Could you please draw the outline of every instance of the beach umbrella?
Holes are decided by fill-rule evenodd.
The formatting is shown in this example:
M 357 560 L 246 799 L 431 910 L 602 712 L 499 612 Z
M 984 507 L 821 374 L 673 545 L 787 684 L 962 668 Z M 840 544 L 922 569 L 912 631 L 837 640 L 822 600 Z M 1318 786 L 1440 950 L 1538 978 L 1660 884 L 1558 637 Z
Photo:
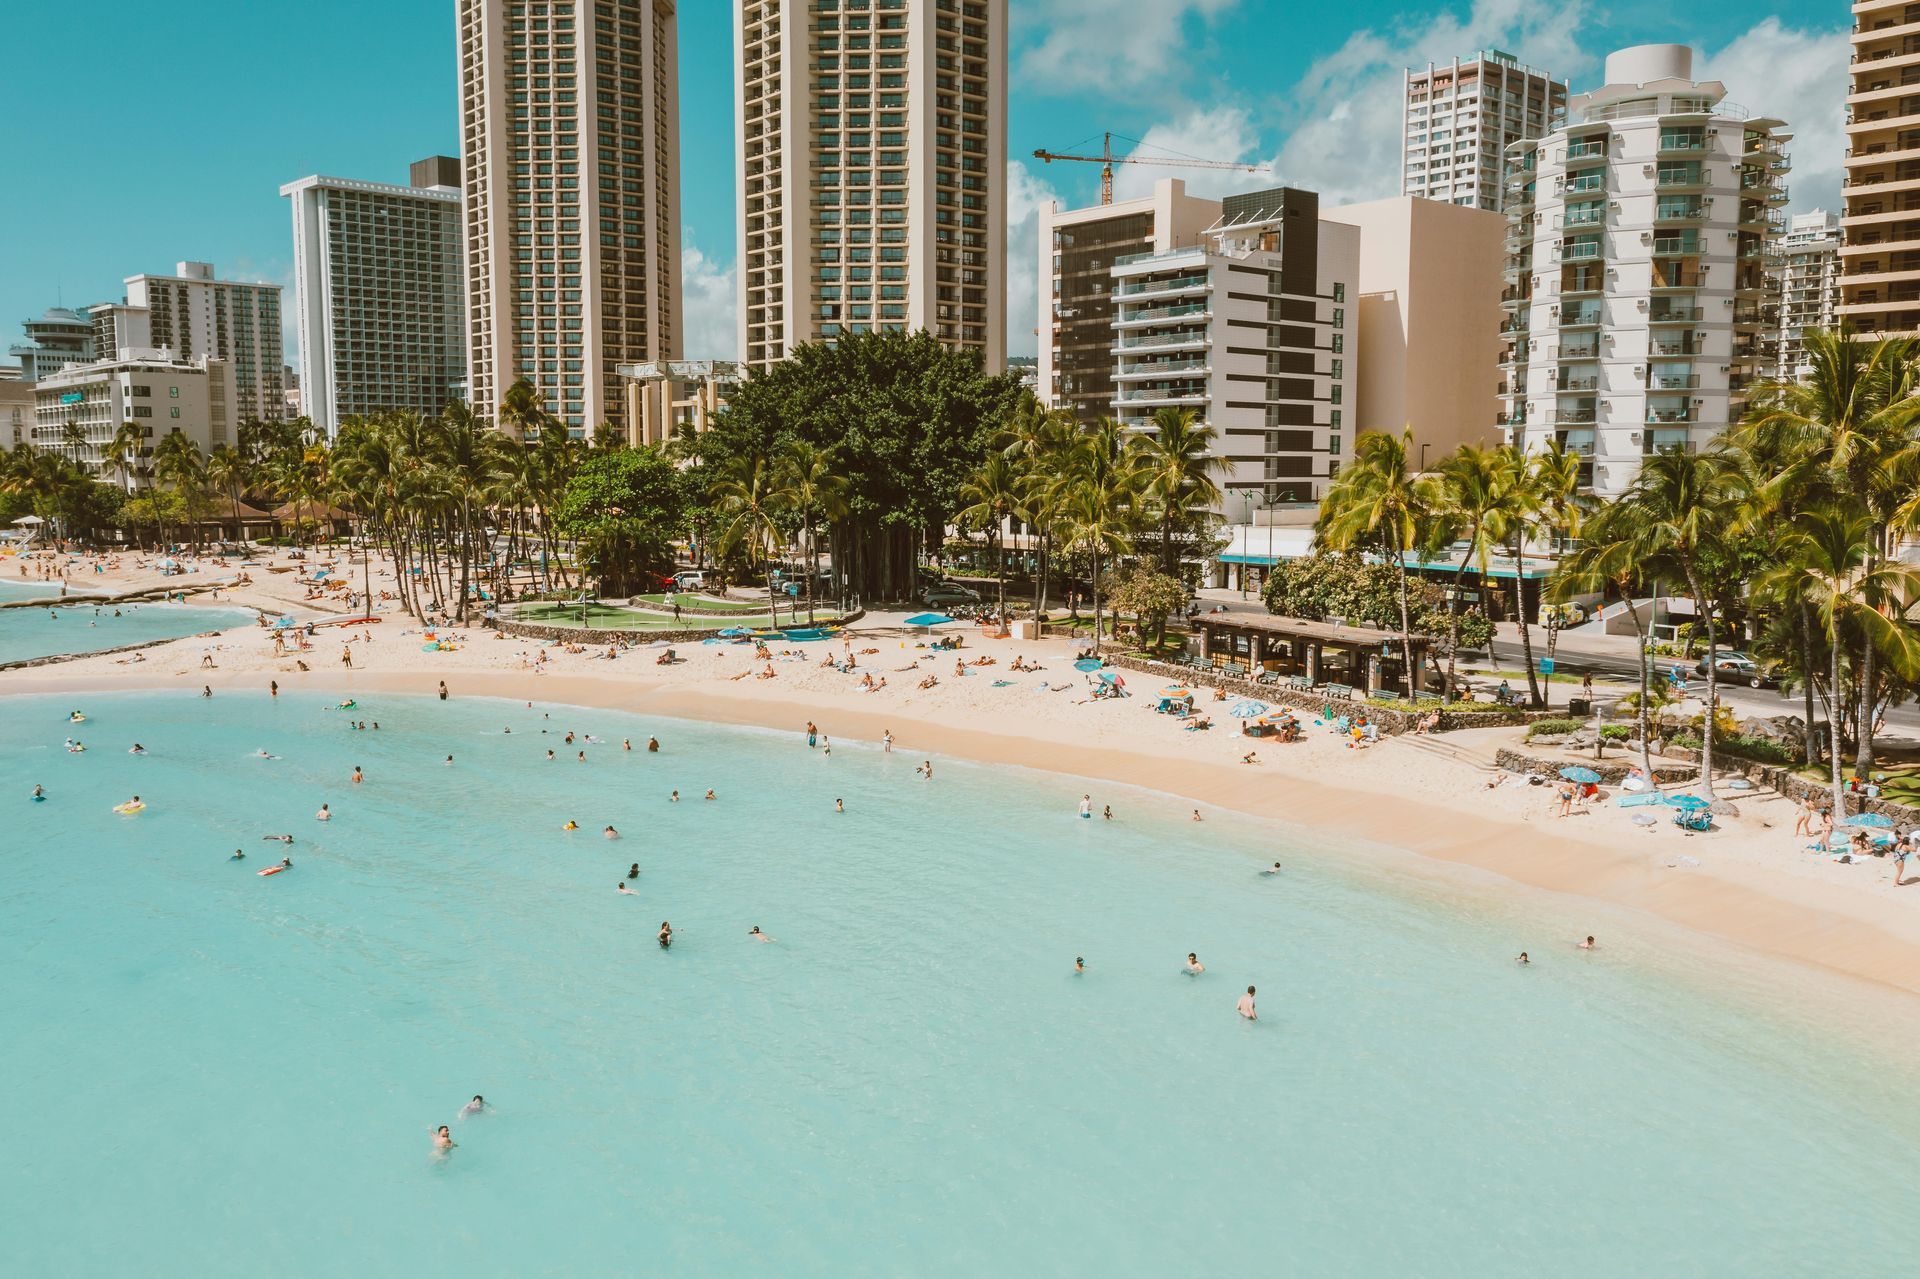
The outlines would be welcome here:
M 906 626 L 925 629 L 952 622 L 954 619 L 949 616 L 936 613 L 923 613 L 905 619 Z
M 38 526 L 45 522 L 42 518 L 35 515 L 27 515 L 17 519 L 12 523 L 16 526 Z
M 1263 715 L 1269 710 L 1268 706 L 1263 703 L 1251 700 L 1243 700 L 1234 704 L 1229 710 L 1230 716 L 1239 719 L 1248 719 Z
M 1171 685 L 1164 687 L 1161 691 L 1161 696 L 1177 698 L 1188 696 L 1191 691 L 1185 686 Z
M 1580 784 L 1598 784 L 1602 779 L 1600 774 L 1595 770 L 1581 766 L 1570 766 L 1559 770 L 1559 776 L 1567 780 Z
M 1117 672 L 1103 670 L 1099 672 L 1098 677 L 1101 682 L 1110 684 L 1121 682 L 1121 678 Z
M 724 628 L 718 631 L 718 636 L 731 638 L 735 637 L 750 636 L 753 632 L 748 628 L 735 626 Z
M 1879 813 L 1863 812 L 1849 818 L 1840 824 L 1847 827 L 1885 829 L 1892 829 L 1896 824 L 1893 820 Z
M 1088 672 L 1100 669 L 1104 663 L 1096 658 L 1084 658 L 1074 661 L 1073 666 L 1077 671 Z
M 1677 794 L 1667 796 L 1663 802 L 1668 806 L 1678 808 L 1684 811 L 1691 811 L 1711 806 L 1708 800 L 1698 796 L 1689 794 Z

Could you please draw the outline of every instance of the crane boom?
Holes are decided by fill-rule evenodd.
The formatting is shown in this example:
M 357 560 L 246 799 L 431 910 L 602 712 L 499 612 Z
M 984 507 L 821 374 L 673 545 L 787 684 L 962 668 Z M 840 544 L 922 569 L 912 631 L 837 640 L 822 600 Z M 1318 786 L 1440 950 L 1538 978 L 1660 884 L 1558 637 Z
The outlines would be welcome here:
M 1098 163 L 1102 165 L 1101 184 L 1101 205 L 1112 204 L 1113 164 L 1132 164 L 1242 171 L 1251 173 L 1269 172 L 1271 166 L 1187 158 L 1114 156 L 1111 144 L 1113 135 L 1108 132 L 1103 135 L 1103 151 L 1097 155 L 1084 155 L 1036 149 L 1032 154 L 1044 162 L 1063 161 Z

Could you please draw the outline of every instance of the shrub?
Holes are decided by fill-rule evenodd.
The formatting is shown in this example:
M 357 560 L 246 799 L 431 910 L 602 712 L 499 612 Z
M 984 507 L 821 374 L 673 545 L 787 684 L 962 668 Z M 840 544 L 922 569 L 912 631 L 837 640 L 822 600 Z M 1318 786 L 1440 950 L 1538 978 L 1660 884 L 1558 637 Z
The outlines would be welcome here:
M 1600 735 L 1603 740 L 1610 741 L 1624 741 L 1630 738 L 1633 731 L 1628 725 L 1608 725 L 1601 728 Z
M 1799 757 L 1791 748 L 1767 738 L 1741 734 L 1734 734 L 1716 740 L 1716 749 L 1723 750 L 1728 754 L 1764 763 L 1787 765 L 1795 763 Z
M 1543 735 L 1563 735 L 1578 731 L 1584 727 L 1584 721 L 1573 719 L 1544 719 L 1535 722 L 1528 727 L 1527 734 L 1528 739 Z

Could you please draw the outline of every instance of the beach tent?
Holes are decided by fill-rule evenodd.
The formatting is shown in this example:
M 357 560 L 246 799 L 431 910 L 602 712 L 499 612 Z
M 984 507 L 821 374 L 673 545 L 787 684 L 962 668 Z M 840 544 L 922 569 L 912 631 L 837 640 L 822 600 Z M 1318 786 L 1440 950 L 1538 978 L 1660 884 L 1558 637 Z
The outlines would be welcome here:
M 934 613 L 923 613 L 905 619 L 905 625 L 923 633 L 930 631 L 934 627 L 954 621 L 950 616 Z

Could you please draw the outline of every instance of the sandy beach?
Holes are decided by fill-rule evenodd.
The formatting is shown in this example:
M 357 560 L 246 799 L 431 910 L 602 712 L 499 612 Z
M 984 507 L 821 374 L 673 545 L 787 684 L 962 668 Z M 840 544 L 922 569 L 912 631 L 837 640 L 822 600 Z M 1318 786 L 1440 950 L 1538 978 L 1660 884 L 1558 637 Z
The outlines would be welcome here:
M 1896 888 L 1891 859 L 1842 864 L 1804 850 L 1791 802 L 1765 791 L 1738 795 L 1739 814 L 1712 834 L 1692 836 L 1665 822 L 1639 827 L 1609 800 L 1568 818 L 1555 817 L 1552 790 L 1490 769 L 1494 748 L 1517 737 L 1517 730 L 1479 730 L 1433 738 L 1399 738 L 1356 749 L 1322 728 L 1291 744 L 1243 738 L 1225 706 L 1200 701 L 1215 727 L 1195 733 L 1152 711 L 1161 680 L 1126 674 L 1128 698 L 1093 700 L 1067 640 L 997 641 L 971 625 L 942 628 L 966 640 L 960 653 L 934 653 L 893 614 L 872 614 L 836 643 L 776 646 L 773 662 L 755 660 L 750 645 L 676 644 L 679 663 L 662 667 L 645 640 L 609 659 L 605 646 L 582 653 L 484 630 L 455 628 L 453 651 L 423 652 L 419 626 L 395 611 L 375 625 L 321 629 L 309 650 L 276 658 L 269 632 L 253 628 L 173 641 L 132 656 L 100 656 L 0 674 L 0 692 L 19 695 L 148 689 L 264 691 L 272 679 L 286 692 L 434 694 L 444 680 L 451 694 L 575 704 L 800 732 L 810 720 L 835 739 L 876 743 L 890 731 L 900 752 L 1008 764 L 1160 791 L 1168 805 L 1214 807 L 1280 820 L 1313 833 L 1311 856 L 1334 857 L 1359 840 L 1495 874 L 1522 885 L 1638 910 L 1714 938 L 1920 994 L 1920 884 Z M 295 576 L 255 567 L 250 584 L 196 598 L 322 620 L 345 610 L 343 601 L 309 601 Z M 226 566 L 166 579 L 144 557 L 126 556 L 117 571 L 73 573 L 76 590 L 118 591 L 167 582 L 191 585 L 234 572 Z M 850 652 L 857 666 L 851 675 L 824 663 Z M 1073 804 L 1083 786 L 1062 779 L 1062 804 Z M 887 686 L 864 692 L 867 672 Z M 1044 669 L 1012 672 L 1016 658 Z M 955 668 L 984 657 L 993 664 Z

